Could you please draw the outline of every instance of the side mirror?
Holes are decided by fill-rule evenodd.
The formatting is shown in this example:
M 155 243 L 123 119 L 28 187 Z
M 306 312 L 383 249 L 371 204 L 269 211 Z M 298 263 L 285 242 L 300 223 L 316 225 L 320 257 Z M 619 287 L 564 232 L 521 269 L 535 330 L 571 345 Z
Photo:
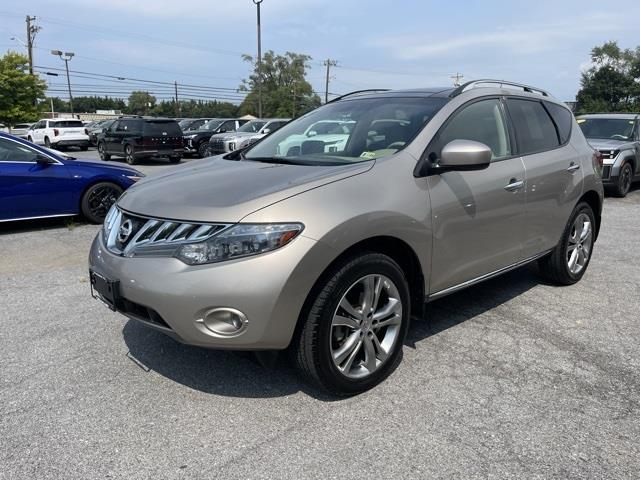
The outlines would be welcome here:
M 263 129 L 262 133 L 264 134 L 268 134 L 271 133 L 271 129 L 267 128 Z
M 221 128 L 216 132 L 219 133 L 226 133 L 227 131 L 227 129 L 225 128 Z
M 492 150 L 486 145 L 482 143 L 470 140 L 453 140 L 443 147 L 441 157 L 438 163 L 438 167 L 448 170 L 477 170 L 487 168 L 491 162 L 492 156 Z
M 42 166 L 49 165 L 55 163 L 50 158 L 42 154 L 37 154 L 35 158 L 35 160 L 37 164 Z
M 307 133 L 308 138 L 309 137 L 312 137 L 317 135 L 317 132 L 314 130 L 312 130 Z
M 493 154 L 491 148 L 482 143 L 470 140 L 454 140 L 446 144 L 442 151 L 440 157 L 434 166 L 433 158 L 422 157 L 416 165 L 414 172 L 414 177 L 419 178 L 429 175 L 444 173 L 450 171 L 462 171 L 481 170 L 487 168 L 490 164 Z

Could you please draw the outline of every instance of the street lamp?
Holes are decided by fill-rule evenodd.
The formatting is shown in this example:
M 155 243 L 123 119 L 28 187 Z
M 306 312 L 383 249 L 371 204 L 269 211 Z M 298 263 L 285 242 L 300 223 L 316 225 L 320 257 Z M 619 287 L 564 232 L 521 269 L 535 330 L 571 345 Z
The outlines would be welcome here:
M 70 79 L 69 75 L 68 62 L 72 59 L 75 54 L 72 52 L 63 52 L 59 50 L 52 50 L 51 53 L 53 55 L 58 56 L 65 62 L 65 66 L 67 79 L 70 108 L 72 116 L 74 112 L 73 107 L 73 100 L 71 90 Z
M 262 119 L 262 85 L 261 70 L 262 72 L 261 63 L 261 34 L 260 11 L 260 5 L 263 0 L 253 0 L 253 2 L 257 8 L 257 35 L 258 57 L 257 61 L 258 71 L 258 117 Z

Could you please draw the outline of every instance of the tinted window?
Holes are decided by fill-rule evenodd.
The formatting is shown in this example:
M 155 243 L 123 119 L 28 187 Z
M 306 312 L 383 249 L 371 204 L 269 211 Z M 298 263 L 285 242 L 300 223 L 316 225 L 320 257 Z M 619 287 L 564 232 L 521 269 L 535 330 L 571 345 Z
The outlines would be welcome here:
M 556 129 L 549 115 L 540 102 L 520 99 L 508 99 L 507 103 L 515 129 L 521 154 L 528 154 L 555 148 L 559 146 L 559 141 Z
M 272 132 L 276 131 L 284 125 L 287 123 L 283 121 L 282 122 L 278 121 L 280 122 L 272 122 L 266 127 Z
M 545 105 L 548 111 L 551 115 L 557 127 L 560 138 L 560 142 L 563 144 L 569 140 L 573 121 L 573 114 L 568 109 L 556 104 L 545 102 Z
M 50 127 L 57 128 L 67 128 L 84 127 L 84 125 L 81 121 L 67 120 L 66 121 L 62 121 L 50 122 Z
M 7 162 L 34 162 L 38 152 L 22 144 L 2 138 L 0 138 L 0 161 Z
M 177 122 L 173 121 L 146 121 L 145 124 L 144 131 L 145 135 L 181 136 L 183 134 Z
M 232 120 L 233 121 L 227 121 L 222 124 L 219 129 L 220 131 L 224 131 L 228 132 L 235 131 L 236 127 L 236 123 Z
M 438 134 L 436 138 L 436 143 L 432 151 L 439 157 L 441 149 L 450 142 L 454 140 L 470 140 L 482 143 L 490 147 L 493 153 L 493 158 L 503 158 L 511 155 L 508 131 L 502 110 L 498 99 L 491 99 L 475 102 L 465 107 L 454 115 Z

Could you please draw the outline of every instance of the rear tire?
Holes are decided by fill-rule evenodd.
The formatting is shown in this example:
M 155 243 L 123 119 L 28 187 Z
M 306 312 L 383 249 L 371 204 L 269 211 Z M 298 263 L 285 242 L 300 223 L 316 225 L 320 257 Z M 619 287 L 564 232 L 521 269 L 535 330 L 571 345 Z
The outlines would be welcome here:
M 106 152 L 105 146 L 104 142 L 100 142 L 98 145 L 98 152 L 101 160 L 105 161 L 109 161 L 111 159 L 111 155 L 107 153 Z
M 595 231 L 596 225 L 595 218 L 592 208 L 585 202 L 581 202 L 574 209 L 566 226 L 560 241 L 550 254 L 537 261 L 541 275 L 549 282 L 560 285 L 570 285 L 579 281 L 585 273 L 591 258 L 595 239 Z
M 122 193 L 123 189 L 119 186 L 110 182 L 101 182 L 94 185 L 90 186 L 84 194 L 81 201 L 81 210 L 84 217 L 93 223 L 102 223 L 108 211 Z
M 383 381 L 401 362 L 403 343 L 407 333 L 410 315 L 410 303 L 409 288 L 403 271 L 390 257 L 377 253 L 364 253 L 351 257 L 336 265 L 312 291 L 300 319 L 301 326 L 292 342 L 291 351 L 294 360 L 302 374 L 311 382 L 338 396 L 354 395 L 368 390 Z M 374 292 L 369 297 L 366 292 Z
M 137 160 L 134 155 L 133 148 L 131 145 L 126 145 L 124 151 L 125 155 L 125 159 L 128 165 L 133 165 L 137 164 Z
M 613 192 L 616 197 L 625 197 L 629 191 L 633 180 L 633 168 L 632 163 L 626 162 L 621 167 L 619 176 Z
M 48 148 L 52 148 L 51 145 L 50 139 L 47 137 L 45 137 L 44 142 L 45 147 Z

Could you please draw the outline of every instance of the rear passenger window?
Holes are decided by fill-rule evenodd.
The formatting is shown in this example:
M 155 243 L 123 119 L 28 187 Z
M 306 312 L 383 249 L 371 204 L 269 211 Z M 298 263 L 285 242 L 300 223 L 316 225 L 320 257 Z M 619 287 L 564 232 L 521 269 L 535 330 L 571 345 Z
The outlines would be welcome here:
M 507 103 L 514 125 L 521 154 L 525 155 L 550 149 L 557 148 L 560 144 L 556 129 L 549 115 L 540 101 L 536 101 L 508 98 Z
M 568 109 L 556 104 L 545 102 L 545 106 L 556 124 L 560 138 L 560 143 L 563 144 L 569 140 L 573 121 L 573 114 Z

